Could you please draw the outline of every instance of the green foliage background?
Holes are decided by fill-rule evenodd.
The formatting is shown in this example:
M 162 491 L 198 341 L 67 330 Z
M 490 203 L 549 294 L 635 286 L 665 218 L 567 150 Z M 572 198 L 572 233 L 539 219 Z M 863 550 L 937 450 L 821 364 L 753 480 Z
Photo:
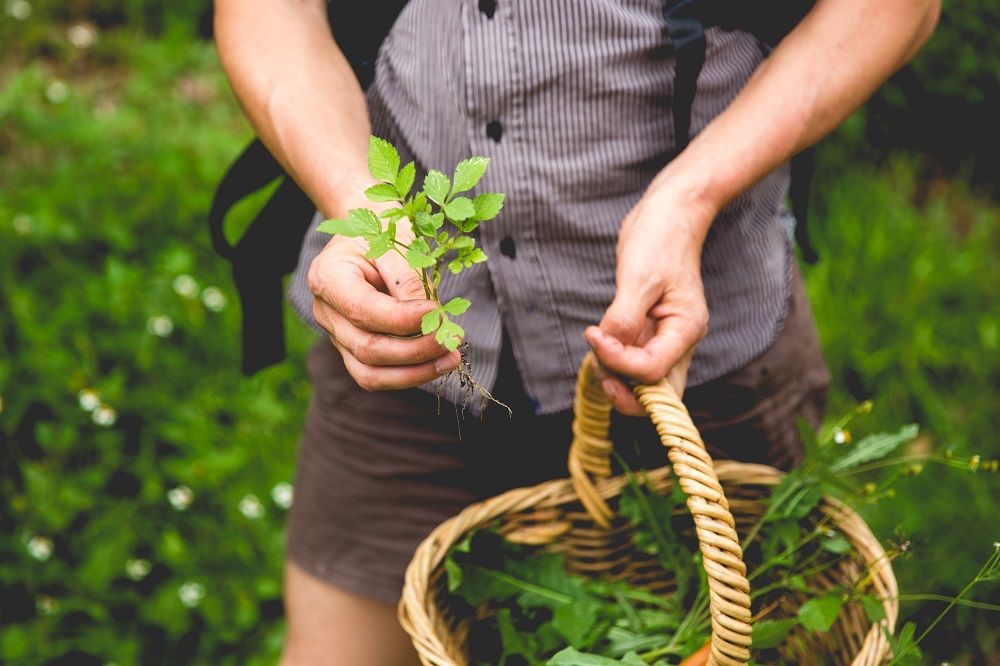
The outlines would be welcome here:
M 251 134 L 227 88 L 211 43 L 197 37 L 209 27 L 207 3 L 109 0 L 28 3 L 30 16 L 16 20 L 18 0 L 3 2 L 0 25 L 0 663 L 272 663 L 283 633 L 280 587 L 284 510 L 271 491 L 292 479 L 295 445 L 308 394 L 301 358 L 311 335 L 289 315 L 291 361 L 247 380 L 238 373 L 238 309 L 227 268 L 211 251 L 204 219 L 219 174 Z M 989 40 L 1000 23 L 1000 0 L 946 4 L 941 29 L 922 55 L 821 149 L 810 228 L 822 259 L 804 271 L 835 383 L 830 414 L 840 414 L 861 398 L 875 399 L 867 426 L 888 429 L 913 419 L 924 426 L 916 447 L 954 447 L 956 454 L 1000 455 L 1000 220 L 989 186 L 995 182 L 1000 52 Z M 912 556 L 895 562 L 904 591 L 954 594 L 1000 538 L 997 476 L 930 468 L 902 484 L 898 497 L 868 518 L 884 538 L 912 539 Z M 962 607 L 931 636 L 928 652 L 956 663 L 999 663 L 995 615 Z M 94 389 L 115 413 L 114 424 L 100 426 L 78 400 L 83 389 Z M 80 19 L 96 31 L 92 47 L 73 47 L 66 31 Z M 925 623 L 940 607 L 939 603 L 904 603 L 904 614 Z M 166 496 L 181 485 L 194 491 L 190 507 L 178 511 Z M 136 560 L 149 562 L 150 572 L 136 577 Z M 978 598 L 998 602 L 996 591 L 981 590 Z M 234 214 L 246 221 L 253 203 Z M 180 593 L 202 589 L 201 599 Z

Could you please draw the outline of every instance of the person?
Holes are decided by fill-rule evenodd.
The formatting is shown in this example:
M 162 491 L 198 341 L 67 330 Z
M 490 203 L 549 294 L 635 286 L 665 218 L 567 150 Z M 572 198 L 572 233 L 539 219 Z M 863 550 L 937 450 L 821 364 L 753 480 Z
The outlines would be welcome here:
M 331 35 L 322 1 L 216 0 L 215 32 L 221 61 L 246 114 L 266 145 L 317 205 L 317 221 L 371 205 L 361 194 L 372 182 L 365 166 L 369 133 L 389 139 L 422 171 L 448 168 L 473 153 L 493 159 L 482 188 L 508 195 L 502 215 L 482 226 L 479 241 L 491 260 L 442 283 L 442 294 L 467 296 L 474 306 L 463 318 L 474 374 L 513 408 L 513 418 L 497 408 L 460 420 L 448 405 L 463 399 L 449 373 L 461 360 L 427 336 L 407 339 L 431 306 L 404 261 L 392 253 L 370 262 L 361 240 L 308 234 L 290 292 L 299 312 L 327 334 L 308 354 L 314 392 L 299 452 L 295 502 L 290 516 L 285 591 L 288 628 L 282 663 L 393 666 L 418 662 L 394 609 L 409 555 L 432 527 L 474 501 L 506 489 L 564 475 L 575 376 L 586 351 L 592 348 L 605 371 L 602 385 L 617 411 L 612 432 L 635 464 L 663 464 L 663 456 L 623 378 L 652 383 L 666 378 L 679 390 L 713 454 L 788 466 L 801 454 L 794 423 L 800 416 L 819 426 L 829 378 L 782 219 L 790 158 L 834 129 L 927 41 L 937 21 L 940 0 L 820 0 L 771 52 L 749 33 L 710 26 L 690 118 L 690 142 L 681 151 L 670 112 L 675 68 L 660 1 L 650 0 L 410 0 L 380 50 L 375 80 L 365 95 Z

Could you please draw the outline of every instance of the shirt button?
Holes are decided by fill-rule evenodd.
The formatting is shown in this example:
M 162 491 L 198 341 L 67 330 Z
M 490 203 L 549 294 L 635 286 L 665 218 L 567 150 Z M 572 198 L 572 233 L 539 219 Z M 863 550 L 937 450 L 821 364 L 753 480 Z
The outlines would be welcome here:
M 499 244 L 500 253 L 512 260 L 516 258 L 516 248 L 513 239 L 508 236 L 502 239 Z
M 495 13 L 496 7 L 496 0 L 479 0 L 479 9 L 487 18 L 492 19 Z
M 500 141 L 503 131 L 501 123 L 497 120 L 493 120 L 486 125 L 486 133 L 489 138 L 498 143 Z

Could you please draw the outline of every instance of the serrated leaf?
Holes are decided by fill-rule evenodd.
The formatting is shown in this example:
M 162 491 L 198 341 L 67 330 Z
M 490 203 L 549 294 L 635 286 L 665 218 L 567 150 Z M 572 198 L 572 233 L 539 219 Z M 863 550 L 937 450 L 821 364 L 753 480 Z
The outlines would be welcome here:
M 423 335 L 426 335 L 437 330 L 440 325 L 441 319 L 441 313 L 439 309 L 435 309 L 423 315 L 421 322 L 421 331 Z
M 462 314 L 470 307 L 471 303 L 469 300 L 461 297 L 456 297 L 444 304 L 443 309 L 449 314 L 457 316 Z
M 463 250 L 461 253 L 461 257 L 462 261 L 466 267 L 479 263 L 485 262 L 487 260 L 487 256 L 481 248 L 473 248 L 469 250 Z
M 586 644 L 586 640 L 598 618 L 598 607 L 592 604 L 580 603 L 572 603 L 558 606 L 553 613 L 552 625 L 570 645 L 582 647 Z
M 752 625 L 752 642 L 751 647 L 754 649 L 764 649 L 777 647 L 783 643 L 786 637 L 797 622 L 795 619 L 784 619 L 782 620 L 762 620 L 758 621 Z
M 369 244 L 369 248 L 365 255 L 365 258 L 376 259 L 387 253 L 391 248 L 390 237 L 388 233 L 382 233 L 368 239 Z
M 546 666 L 620 666 L 624 665 L 629 666 L 645 666 L 646 662 L 634 652 L 626 654 L 621 660 L 614 659 L 596 654 L 580 652 L 573 647 L 569 647 L 557 653 L 546 662 Z
M 394 185 L 400 199 L 405 199 L 408 195 L 411 189 L 415 179 L 415 165 L 413 160 L 404 166 L 399 172 L 395 181 Z
M 454 171 L 452 195 L 472 189 L 482 177 L 490 163 L 490 158 L 479 156 L 473 156 L 458 163 Z
M 430 256 L 431 250 L 427 242 L 422 238 L 416 238 L 411 242 L 406 254 L 406 258 L 409 265 L 415 269 L 421 269 L 433 266 L 436 262 L 434 258 Z
M 449 351 L 456 351 L 464 336 L 464 329 L 454 322 L 443 316 L 440 327 L 437 330 L 435 338 L 437 342 L 443 346 Z
M 418 211 L 414 217 L 414 226 L 421 234 L 430 238 L 434 238 L 438 228 L 443 225 L 444 215 L 440 213 L 432 215 L 424 211 Z
M 386 183 L 380 183 L 367 188 L 364 193 L 369 200 L 375 202 L 398 201 L 400 197 L 394 186 Z
M 452 245 L 452 249 L 459 250 L 471 248 L 475 246 L 475 239 L 471 237 L 467 236 L 461 236 L 456 238 Z
M 429 199 L 443 206 L 447 198 L 450 188 L 450 182 L 447 176 L 443 173 L 432 168 L 425 177 L 423 185 L 424 192 Z
M 823 537 L 821 541 L 822 548 L 827 551 L 836 554 L 844 554 L 848 552 L 853 548 L 851 544 L 841 533 L 835 533 L 832 535 Z
M 471 200 L 465 197 L 458 197 L 448 203 L 444 208 L 444 212 L 449 219 L 459 222 L 463 221 L 471 217 L 475 214 L 475 208 Z
M 367 209 L 356 208 L 349 211 L 347 220 L 326 220 L 317 227 L 321 232 L 347 236 L 368 238 L 381 233 L 382 229 L 380 221 L 373 212 Z
M 375 136 L 370 136 L 369 140 L 368 161 L 368 166 L 371 176 L 377 180 L 389 183 L 394 183 L 398 174 L 400 159 L 396 149 L 387 141 Z
M 917 424 L 908 424 L 895 433 L 879 433 L 867 436 L 848 449 L 847 453 L 829 465 L 829 471 L 838 472 L 855 467 L 861 464 L 882 458 L 892 452 L 900 445 L 915 438 L 919 430 Z
M 504 201 L 505 195 L 501 193 L 482 193 L 473 198 L 473 203 L 476 211 L 475 216 L 476 220 L 481 221 L 485 221 L 490 220 L 496 217 L 502 209 Z
M 449 270 L 454 274 L 458 274 L 462 271 L 464 267 L 463 262 L 457 259 L 449 261 L 448 266 Z
M 403 208 L 396 207 L 384 211 L 380 213 L 379 217 L 383 219 L 397 220 L 401 217 L 405 216 L 405 212 Z
M 800 608 L 798 615 L 799 621 L 803 627 L 811 631 L 825 632 L 830 630 L 837 618 L 844 603 L 844 599 L 842 593 L 835 593 L 811 599 L 805 602 Z

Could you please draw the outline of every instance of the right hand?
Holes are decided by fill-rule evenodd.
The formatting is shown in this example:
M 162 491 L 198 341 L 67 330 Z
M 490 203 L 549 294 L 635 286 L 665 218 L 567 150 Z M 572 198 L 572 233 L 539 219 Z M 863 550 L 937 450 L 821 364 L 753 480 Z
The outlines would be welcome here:
M 317 323 L 327 331 L 333 344 L 341 354 L 348 371 L 360 387 L 368 391 L 410 388 L 430 381 L 458 367 L 460 360 L 459 352 L 448 352 L 430 335 L 420 335 L 411 339 L 396 337 L 419 334 L 423 315 L 437 306 L 433 301 L 426 299 L 419 277 L 400 255 L 390 252 L 374 261 L 364 257 L 368 245 L 361 239 L 335 236 L 311 264 L 308 274 L 308 285 L 314 295 L 313 314 Z

